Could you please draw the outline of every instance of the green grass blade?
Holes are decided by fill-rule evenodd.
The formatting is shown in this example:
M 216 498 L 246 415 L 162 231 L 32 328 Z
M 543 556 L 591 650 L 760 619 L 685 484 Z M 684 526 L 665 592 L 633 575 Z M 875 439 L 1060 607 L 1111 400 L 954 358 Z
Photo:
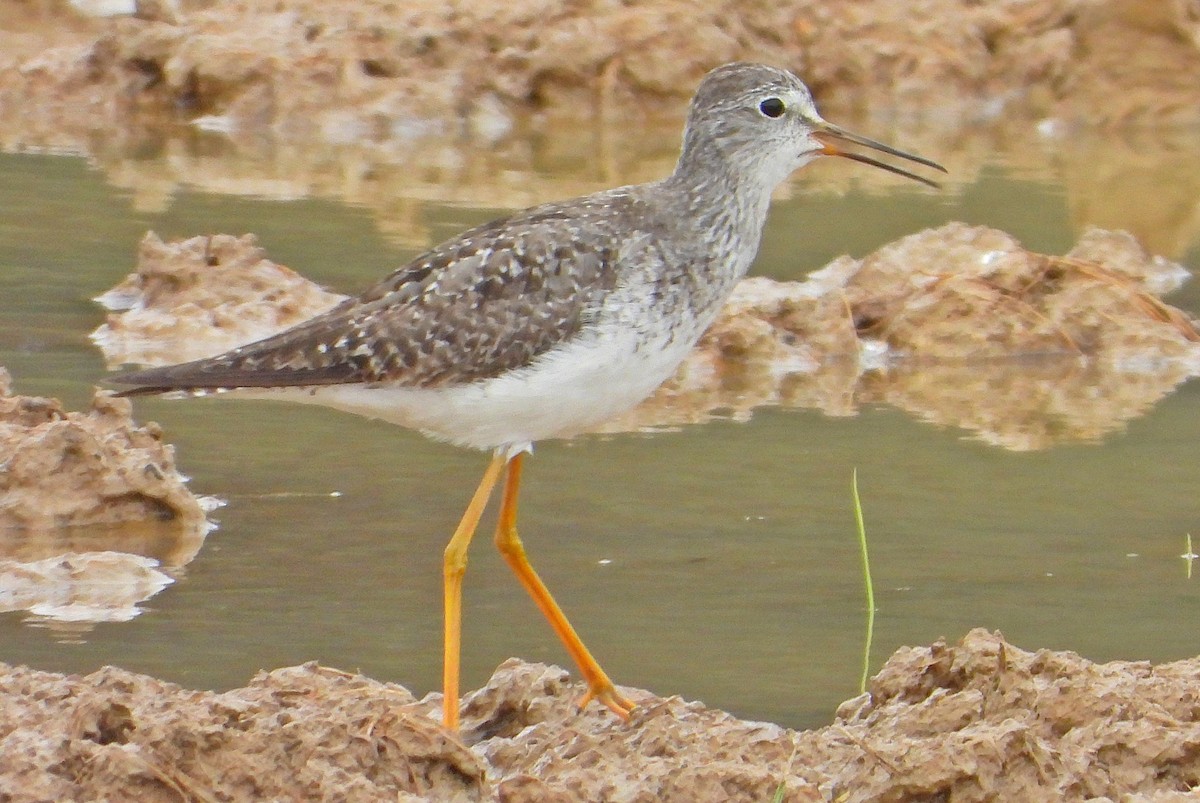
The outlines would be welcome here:
M 857 468 L 852 472 L 852 490 L 853 506 L 861 554 L 867 604 L 866 636 L 864 650 L 862 672 L 860 682 L 860 693 L 865 692 L 869 673 L 871 648 L 873 641 L 873 634 L 875 614 L 876 610 L 865 527 L 857 481 Z

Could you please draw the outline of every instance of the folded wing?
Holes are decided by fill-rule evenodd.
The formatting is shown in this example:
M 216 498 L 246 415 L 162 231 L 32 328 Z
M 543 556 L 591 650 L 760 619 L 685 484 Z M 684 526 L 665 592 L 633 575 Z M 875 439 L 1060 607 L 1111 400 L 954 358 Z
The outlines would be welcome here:
M 413 260 L 359 296 L 287 331 L 210 358 L 120 375 L 111 381 L 136 387 L 120 395 L 136 395 L 177 390 L 309 386 L 348 383 L 390 383 L 419 389 L 472 382 L 518 368 L 579 332 L 588 310 L 615 284 L 617 255 L 609 238 L 591 236 L 587 216 L 562 214 L 561 205 L 549 205 L 475 228 Z

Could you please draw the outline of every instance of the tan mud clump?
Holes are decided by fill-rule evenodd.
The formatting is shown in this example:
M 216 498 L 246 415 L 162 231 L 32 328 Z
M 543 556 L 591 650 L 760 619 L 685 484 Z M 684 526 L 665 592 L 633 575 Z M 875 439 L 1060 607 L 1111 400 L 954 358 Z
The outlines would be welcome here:
M 1076 246 L 1062 258 L 1029 252 L 1012 237 L 995 229 L 950 224 L 900 239 L 859 261 L 840 259 L 811 277 L 810 281 L 840 286 L 860 338 L 884 343 L 893 355 L 918 360 L 984 360 L 1025 355 L 1068 353 L 1113 362 L 1147 359 L 1165 360 L 1192 356 L 1200 336 L 1189 317 L 1161 302 L 1157 296 L 1175 289 L 1190 275 L 1182 266 L 1149 255 L 1128 235 L 1089 229 Z
M 113 366 L 124 363 L 155 364 L 185 361 L 211 355 L 287 328 L 328 309 L 342 299 L 266 258 L 253 235 L 235 237 L 228 235 L 201 236 L 167 244 L 151 231 L 139 245 L 137 270 L 117 286 L 95 299 L 114 313 L 91 335 Z
M 1096 664 L 1073 653 L 1042 650 L 1032 654 L 1011 646 L 998 635 L 975 629 L 959 645 L 900 649 L 869 685 L 869 693 L 840 707 L 836 724 L 818 733 L 841 734 L 854 745 L 848 765 L 838 771 L 833 784 L 847 793 L 846 800 L 879 801 L 929 799 L 964 801 L 1004 800 L 1171 799 L 1170 794 L 1200 786 L 1200 766 L 1194 761 L 1200 738 L 1195 680 L 1200 668 L 1200 658 L 1155 666 L 1146 661 Z
M 440 729 L 437 694 L 418 702 L 402 688 L 310 664 L 259 675 L 246 687 L 221 694 L 189 689 L 109 667 L 87 676 L 68 676 L 0 665 L 0 788 L 12 801 L 126 799 L 153 801 L 255 799 L 590 801 L 770 801 L 781 786 L 788 801 L 1023 800 L 1163 800 L 1200 784 L 1200 768 L 1193 759 L 1200 741 L 1195 684 L 1200 658 L 1155 666 L 1145 662 L 1096 664 L 1069 652 L 1026 652 L 983 630 L 972 631 L 959 644 L 900 649 L 871 682 L 867 694 L 843 704 L 831 726 L 801 733 L 767 723 L 745 721 L 696 703 L 629 689 L 639 708 L 629 726 L 594 705 L 578 712 L 575 701 L 584 689 L 561 669 L 511 660 L 501 666 L 486 687 L 465 698 L 462 743 Z
M 781 781 L 794 793 L 799 787 L 788 775 L 788 761 L 793 751 L 794 733 L 771 723 L 741 721 L 728 713 L 675 697 L 664 699 L 642 690 L 627 690 L 638 707 L 629 726 L 594 704 L 580 712 L 575 704 L 585 690 L 560 668 L 510 659 L 499 667 L 485 688 L 467 696 L 463 708 L 462 738 L 487 762 L 498 799 L 515 803 L 528 801 L 769 801 Z
M 12 395 L 8 373 L 0 369 L 0 456 L 0 531 L 100 525 L 151 519 L 196 522 L 204 520 L 203 508 L 176 470 L 172 448 L 162 442 L 162 433 L 154 423 L 139 427 L 132 421 L 130 402 L 98 391 L 88 412 L 67 412 L 56 399 Z
M 129 620 L 140 613 L 138 605 L 174 581 L 169 572 L 188 563 L 199 550 L 209 526 L 205 518 L 206 503 L 191 493 L 175 468 L 172 448 L 163 443 L 157 425 L 137 426 L 131 419 L 129 402 L 98 391 L 88 412 L 67 412 L 56 399 L 12 395 L 9 375 L 0 367 L 0 611 L 24 611 L 44 621 L 80 623 Z
M 887 402 L 932 422 L 969 429 L 990 443 L 1017 450 L 1040 449 L 1063 440 L 1095 440 L 1138 415 L 1200 369 L 1200 335 L 1190 316 L 1160 299 L 1190 276 L 1182 266 L 1149 254 L 1128 234 L 1091 229 L 1062 257 L 1030 252 L 1003 231 L 954 223 L 899 239 L 860 260 L 842 257 L 799 283 L 750 277 L 739 284 L 722 313 L 674 377 L 640 407 L 604 426 L 606 432 L 703 422 L 720 413 L 742 420 L 763 404 L 818 409 L 830 415 L 852 415 L 864 404 Z
M 1200 372 L 1200 336 L 1190 315 L 1163 302 L 1159 296 L 1177 288 L 1190 274 L 1181 266 L 1148 254 L 1129 235 L 1092 229 L 1062 258 L 1029 252 L 1004 233 L 954 224 L 899 240 L 849 268 L 844 292 L 865 347 L 892 357 L 859 377 L 858 403 L 886 402 L 931 422 L 968 429 L 990 444 L 1023 451 L 1045 448 L 1062 441 L 1096 441 L 1141 414 L 1183 382 Z

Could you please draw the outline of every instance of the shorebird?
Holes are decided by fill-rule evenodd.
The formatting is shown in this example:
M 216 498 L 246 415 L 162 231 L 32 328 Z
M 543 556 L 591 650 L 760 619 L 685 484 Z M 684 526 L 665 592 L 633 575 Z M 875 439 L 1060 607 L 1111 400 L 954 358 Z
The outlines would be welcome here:
M 852 149 L 858 146 L 945 172 L 941 165 L 829 124 L 819 115 L 807 86 L 788 71 L 758 64 L 734 62 L 706 74 L 690 103 L 680 156 L 672 174 L 661 180 L 533 207 L 467 231 L 412 260 L 355 298 L 284 332 L 207 359 L 116 376 L 112 381 L 133 386 L 121 396 L 183 391 L 198 395 L 214 392 L 312 402 L 398 422 L 444 441 L 493 453 L 490 462 L 444 552 L 444 725 L 458 729 L 462 587 L 470 542 L 495 486 L 504 475 L 495 542 L 504 559 L 553 628 L 588 685 L 580 707 L 595 699 L 627 722 L 635 706 L 599 666 L 529 562 L 517 530 L 517 503 L 524 459 L 536 441 L 576 435 L 637 404 L 670 376 L 711 322 L 756 255 L 772 193 L 793 171 L 821 156 L 839 156 L 881 168 L 935 187 L 930 180 Z

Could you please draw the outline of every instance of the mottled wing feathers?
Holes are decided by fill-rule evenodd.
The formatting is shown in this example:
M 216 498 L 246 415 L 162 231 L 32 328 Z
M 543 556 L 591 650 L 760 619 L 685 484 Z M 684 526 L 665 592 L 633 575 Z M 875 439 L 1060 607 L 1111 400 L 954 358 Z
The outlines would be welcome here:
M 602 204 L 575 203 L 568 214 L 561 204 L 543 206 L 475 228 L 412 261 L 359 296 L 289 330 L 211 358 L 116 376 L 114 382 L 141 386 L 122 395 L 163 392 L 167 390 L 297 386 L 387 382 L 409 387 L 429 388 L 470 382 L 518 368 L 578 332 L 588 313 L 617 282 L 620 243 L 607 229 L 614 212 L 628 197 L 613 192 Z

